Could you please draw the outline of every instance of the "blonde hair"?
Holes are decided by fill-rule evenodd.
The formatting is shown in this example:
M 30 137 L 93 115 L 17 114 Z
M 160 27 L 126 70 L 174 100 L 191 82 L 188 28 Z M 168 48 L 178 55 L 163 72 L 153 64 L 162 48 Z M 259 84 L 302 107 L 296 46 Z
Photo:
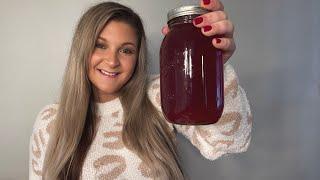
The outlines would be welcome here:
M 129 24 L 136 30 L 139 46 L 139 53 L 135 70 L 130 80 L 120 89 L 120 100 L 123 107 L 124 116 L 123 123 L 122 140 L 127 148 L 135 152 L 146 164 L 150 168 L 154 178 L 161 177 L 168 179 L 184 179 L 183 173 L 180 165 L 175 142 L 175 135 L 170 130 L 163 117 L 152 104 L 147 95 L 148 80 L 147 73 L 148 65 L 146 55 L 147 51 L 145 33 L 140 17 L 133 11 L 129 8 L 114 2 L 104 2 L 91 7 L 81 18 L 77 26 L 73 39 L 69 57 L 63 80 L 58 112 L 56 118 L 53 130 L 51 134 L 45 158 L 43 170 L 43 179 L 79 179 L 85 156 L 95 136 L 97 126 L 96 107 L 94 99 L 94 93 L 92 85 L 88 78 L 88 63 L 94 48 L 95 42 L 100 33 L 107 23 L 114 20 L 123 22 Z

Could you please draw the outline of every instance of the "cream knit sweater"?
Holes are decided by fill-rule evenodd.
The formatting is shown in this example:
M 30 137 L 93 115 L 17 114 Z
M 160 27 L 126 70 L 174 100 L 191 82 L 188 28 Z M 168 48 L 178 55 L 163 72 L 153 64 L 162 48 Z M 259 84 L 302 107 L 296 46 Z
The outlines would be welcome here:
M 252 116 L 247 98 L 243 89 L 239 86 L 239 82 L 233 67 L 227 63 L 224 67 L 224 83 L 225 103 L 223 113 L 220 119 L 216 124 L 206 125 L 180 125 L 168 123 L 171 130 L 175 129 L 186 137 L 200 152 L 204 157 L 210 160 L 214 160 L 225 154 L 232 153 L 238 153 L 246 151 L 249 145 L 251 137 Z M 105 103 L 98 103 L 98 110 L 100 121 L 97 134 L 89 150 L 85 159 L 81 174 L 81 179 L 85 180 L 102 179 L 133 179 L 138 180 L 151 179 L 148 169 L 137 155 L 132 152 L 125 147 L 121 139 L 121 135 L 123 111 L 119 98 L 113 100 Z M 43 107 L 37 117 L 33 127 L 33 132 L 30 138 L 29 178 L 30 179 L 41 179 L 42 175 L 42 170 L 46 149 L 50 134 L 50 129 L 54 120 L 58 107 L 57 103 Z M 159 111 L 161 111 L 160 98 L 160 83 L 159 76 L 152 78 L 148 91 L 149 98 Z

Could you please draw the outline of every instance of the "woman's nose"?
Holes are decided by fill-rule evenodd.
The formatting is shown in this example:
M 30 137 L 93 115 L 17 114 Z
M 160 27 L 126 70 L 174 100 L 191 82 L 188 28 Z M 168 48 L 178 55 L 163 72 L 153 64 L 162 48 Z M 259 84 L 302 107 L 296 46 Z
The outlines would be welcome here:
M 120 63 L 116 52 L 111 52 L 109 53 L 108 54 L 108 55 L 104 57 L 104 58 L 108 65 L 112 68 L 114 68 L 120 65 Z

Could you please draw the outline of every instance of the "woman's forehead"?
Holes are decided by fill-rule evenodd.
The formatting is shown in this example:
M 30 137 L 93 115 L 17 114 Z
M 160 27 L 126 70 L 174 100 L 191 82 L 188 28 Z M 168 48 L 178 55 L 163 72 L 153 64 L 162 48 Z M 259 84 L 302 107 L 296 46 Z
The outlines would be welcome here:
M 124 22 L 118 21 L 112 21 L 108 23 L 107 23 L 99 35 L 99 38 L 110 43 L 121 43 L 121 44 L 125 42 L 127 43 L 131 43 L 135 45 L 137 45 L 137 39 L 136 30 L 130 25 Z

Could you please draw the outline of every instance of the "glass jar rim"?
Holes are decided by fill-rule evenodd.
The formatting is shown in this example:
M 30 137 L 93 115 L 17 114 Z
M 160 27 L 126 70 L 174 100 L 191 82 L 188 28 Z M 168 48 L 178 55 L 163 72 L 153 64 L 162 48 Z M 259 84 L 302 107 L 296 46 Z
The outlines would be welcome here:
M 196 5 L 189 5 L 187 6 L 183 6 L 172 9 L 168 12 L 167 17 L 167 21 L 169 21 L 177 17 L 188 15 L 189 15 L 200 14 L 198 15 L 204 14 L 211 11 L 208 11 L 210 10 L 200 7 L 202 6 Z

